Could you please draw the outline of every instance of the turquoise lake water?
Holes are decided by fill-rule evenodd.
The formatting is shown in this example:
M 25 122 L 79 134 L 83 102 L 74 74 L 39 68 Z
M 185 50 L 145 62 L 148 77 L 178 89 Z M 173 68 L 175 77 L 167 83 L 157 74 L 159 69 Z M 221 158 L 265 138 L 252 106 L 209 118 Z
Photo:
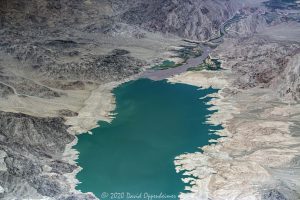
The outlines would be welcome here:
M 116 98 L 116 117 L 111 124 L 100 121 L 100 127 L 96 128 L 92 130 L 93 135 L 85 134 L 80 135 L 78 143 L 75 147 L 80 153 L 78 163 L 83 169 L 76 177 L 82 182 L 76 187 L 83 192 L 92 192 L 98 197 L 102 199 L 112 199 L 111 193 L 119 192 L 119 199 L 133 199 L 129 195 L 137 195 L 137 200 L 146 198 L 138 198 L 138 195 L 147 193 L 151 195 L 163 194 L 175 196 L 167 198 L 165 195 L 162 199 L 177 199 L 178 194 L 184 191 L 185 184 L 181 181 L 182 174 L 177 174 L 175 170 L 174 161 L 175 157 L 186 152 L 195 152 L 200 150 L 197 148 L 208 144 L 208 140 L 217 138 L 210 129 L 216 130 L 222 128 L 218 126 L 212 126 L 205 123 L 208 114 L 212 114 L 212 111 L 208 111 L 208 107 L 205 103 L 211 99 L 198 99 L 212 93 L 217 91 L 213 89 L 202 89 L 200 90 L 196 87 L 183 84 L 170 84 L 165 81 L 153 81 L 146 79 L 138 79 L 121 85 L 113 91 Z

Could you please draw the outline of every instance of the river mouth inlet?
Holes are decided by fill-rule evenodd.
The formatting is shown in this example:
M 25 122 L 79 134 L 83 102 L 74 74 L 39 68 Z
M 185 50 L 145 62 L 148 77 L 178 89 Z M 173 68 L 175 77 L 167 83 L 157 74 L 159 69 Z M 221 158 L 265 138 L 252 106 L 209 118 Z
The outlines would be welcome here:
M 182 181 L 183 175 L 176 173 L 174 162 L 175 157 L 181 154 L 199 151 L 199 147 L 201 147 L 209 144 L 208 140 L 218 138 L 212 133 L 222 127 L 206 124 L 207 116 L 212 114 L 207 103 L 211 98 L 202 98 L 217 91 L 213 89 L 200 89 L 194 86 L 182 84 L 170 84 L 166 80 L 160 81 L 154 81 L 147 79 L 141 79 L 122 84 L 113 91 L 116 98 L 116 117 L 111 123 L 99 122 L 101 126 L 90 131 L 94 134 L 81 134 L 78 138 L 78 143 L 75 147 L 80 153 L 77 162 L 84 169 L 78 173 L 77 178 L 81 183 L 76 187 L 83 192 L 93 192 L 97 197 L 102 199 L 110 197 L 115 194 L 120 194 L 122 199 L 133 199 L 127 195 L 158 195 L 162 194 L 166 195 L 170 198 L 158 197 L 155 199 L 177 199 L 180 192 L 184 192 L 185 185 Z

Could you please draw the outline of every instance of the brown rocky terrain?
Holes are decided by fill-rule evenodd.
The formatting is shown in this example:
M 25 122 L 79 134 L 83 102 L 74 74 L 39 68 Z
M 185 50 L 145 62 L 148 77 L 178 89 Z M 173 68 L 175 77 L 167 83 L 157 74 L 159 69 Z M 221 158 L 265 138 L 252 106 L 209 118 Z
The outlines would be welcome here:
M 238 8 L 241 6 L 241 2 L 237 1 L 224 1 L 220 0 L 208 1 L 194 1 L 176 0 L 178 1 L 167 0 L 162 2 L 158 0 L 152 0 L 148 1 L 138 1 L 133 3 L 128 10 L 121 11 L 121 19 L 127 23 L 137 25 L 151 31 L 158 31 L 166 33 L 174 33 L 184 38 L 188 38 L 200 40 L 207 40 L 213 36 L 218 35 L 221 24 L 227 19 L 233 16 Z

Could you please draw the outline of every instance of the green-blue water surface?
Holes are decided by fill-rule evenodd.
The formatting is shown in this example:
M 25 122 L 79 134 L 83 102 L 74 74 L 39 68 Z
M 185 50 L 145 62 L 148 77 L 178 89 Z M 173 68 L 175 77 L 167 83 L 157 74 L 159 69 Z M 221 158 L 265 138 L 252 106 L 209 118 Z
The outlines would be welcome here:
M 111 124 L 104 122 L 100 122 L 100 127 L 96 128 L 92 130 L 93 135 L 85 134 L 80 135 L 78 143 L 75 147 L 80 153 L 78 163 L 83 169 L 76 177 L 82 182 L 76 187 L 83 192 L 92 192 L 100 199 L 104 191 L 108 194 L 118 192 L 126 194 L 120 199 L 131 199 L 126 197 L 127 193 L 136 194 L 142 193 L 157 194 L 161 193 L 178 196 L 179 193 L 184 191 L 184 184 L 180 179 L 184 176 L 175 172 L 174 159 L 175 157 L 186 152 L 192 152 L 199 151 L 198 147 L 207 145 L 209 139 L 217 138 L 217 136 L 213 135 L 210 129 L 220 129 L 220 127 L 215 127 L 205 123 L 206 119 L 213 112 L 208 110 L 209 106 L 205 104 L 210 98 L 200 99 L 200 98 L 217 91 L 213 89 L 199 89 L 193 86 L 182 84 L 171 84 L 164 81 L 153 81 L 146 79 L 138 79 L 121 85 L 113 91 L 116 98 L 116 117 Z

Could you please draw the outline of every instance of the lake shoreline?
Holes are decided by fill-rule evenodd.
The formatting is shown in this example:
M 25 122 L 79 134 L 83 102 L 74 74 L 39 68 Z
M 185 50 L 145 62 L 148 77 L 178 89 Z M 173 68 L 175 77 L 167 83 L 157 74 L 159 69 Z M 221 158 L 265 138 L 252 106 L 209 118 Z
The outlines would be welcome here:
M 163 80 L 168 80 L 168 77 L 178 74 L 176 69 L 171 70 L 170 69 L 171 73 L 166 73 L 163 71 L 169 71 L 168 69 L 164 70 L 156 70 L 156 73 L 147 67 L 139 73 L 132 76 L 121 81 L 107 83 L 99 86 L 91 92 L 90 96 L 85 100 L 84 105 L 78 112 L 77 116 L 70 117 L 66 117 L 65 124 L 71 127 L 67 130 L 71 134 L 76 136 L 76 139 L 66 146 L 62 159 L 68 163 L 76 165 L 78 164 L 77 162 L 80 152 L 73 147 L 78 143 L 78 135 L 82 134 L 87 133 L 91 134 L 90 130 L 99 127 L 98 121 L 102 121 L 110 123 L 113 119 L 115 114 L 114 111 L 116 106 L 115 103 L 115 97 L 112 92 L 114 89 L 127 82 L 144 78 L 156 81 Z M 80 182 L 76 177 L 78 173 L 82 170 L 82 166 L 78 166 L 78 168 L 71 173 L 65 175 L 66 178 L 71 187 L 70 191 L 71 191 L 75 194 L 80 194 L 81 192 L 76 189 L 76 188 Z M 188 70 L 196 60 L 196 63 L 199 64 L 199 58 L 202 63 L 208 55 L 211 50 L 209 46 L 204 50 L 206 51 L 202 55 L 196 58 L 189 58 L 183 66 L 178 66 L 181 67 L 179 71 L 181 73 Z M 87 193 L 95 198 L 94 194 L 90 192 Z M 158 77 L 152 76 L 153 72 L 154 74 L 158 73 Z M 100 111 L 99 113 L 95 112 L 96 107 Z
M 236 79 L 235 73 L 231 69 L 231 60 L 226 57 L 226 43 L 212 53 L 222 61 L 222 67 L 226 70 L 218 71 L 187 72 L 168 79 L 174 83 L 184 83 L 204 88 L 211 87 L 219 89 L 219 92 L 213 97 L 217 97 L 209 102 L 217 112 L 210 116 L 209 123 L 216 124 L 220 124 L 225 128 L 216 133 L 224 137 L 218 138 L 216 144 L 206 146 L 201 148 L 203 152 L 198 152 L 180 155 L 176 158 L 175 162 L 177 171 L 193 177 L 184 179 L 185 182 L 188 182 L 194 186 L 185 188 L 190 191 L 180 195 L 180 199 L 240 199 L 240 195 L 246 199 L 267 199 L 274 196 L 282 196 L 282 199 L 297 199 L 299 194 L 282 183 L 280 180 L 284 180 L 290 183 L 296 183 L 293 187 L 297 188 L 298 179 L 288 174 L 298 173 L 294 166 L 300 151 L 297 147 L 300 143 L 300 139 L 292 135 L 297 133 L 293 127 L 296 127 L 300 120 L 297 116 L 299 113 L 299 105 L 286 103 L 273 94 L 273 89 L 256 88 L 245 90 L 240 89 L 234 84 Z
M 218 129 L 218 127 L 209 126 L 211 125 L 206 121 L 206 117 L 207 117 L 208 113 L 212 113 L 211 109 L 205 109 L 211 107 L 204 102 L 206 102 L 208 97 L 212 94 L 214 94 L 212 89 L 206 90 L 208 89 L 202 90 L 197 90 L 197 87 L 192 87 L 185 84 L 176 84 L 176 85 L 168 83 L 167 80 L 161 81 L 155 81 L 147 79 L 138 79 L 120 86 L 119 87 L 114 89 L 113 94 L 114 92 L 114 97 L 117 98 L 117 110 L 113 111 L 119 114 L 118 115 L 111 125 L 101 122 L 101 126 L 90 131 L 95 135 L 91 136 L 94 138 L 93 141 L 103 141 L 107 141 L 99 146 L 97 142 L 97 145 L 93 148 L 97 148 L 102 150 L 96 154 L 101 156 L 101 152 L 106 152 L 108 148 L 113 148 L 115 152 L 114 156 L 117 151 L 118 147 L 114 147 L 116 148 L 111 147 L 114 145 L 108 145 L 110 140 L 112 140 L 109 135 L 113 135 L 116 133 L 125 132 L 124 134 L 128 132 L 128 135 L 126 135 L 126 139 L 124 142 L 128 141 L 131 137 L 132 138 L 134 142 L 140 136 L 129 136 L 133 133 L 130 132 L 132 131 L 126 132 L 126 127 L 124 127 L 120 130 L 114 130 L 115 125 L 116 127 L 120 129 L 119 127 L 120 125 L 116 126 L 116 123 L 118 124 L 123 120 L 127 120 L 125 119 L 129 116 L 125 117 L 123 116 L 124 111 L 119 110 L 121 105 L 126 104 L 126 107 L 132 107 L 130 106 L 125 102 L 131 101 L 130 98 L 135 94 L 138 96 L 145 96 L 149 95 L 146 99 L 151 99 L 152 97 L 155 102 L 158 102 L 158 99 L 162 98 L 159 102 L 161 103 L 159 104 L 158 104 L 152 108 L 150 112 L 145 108 L 145 112 L 143 112 L 143 114 L 148 113 L 147 116 L 152 112 L 154 112 L 153 109 L 159 109 L 154 113 L 159 113 L 160 109 L 156 108 L 158 105 L 163 104 L 163 105 L 167 103 L 169 106 L 163 106 L 165 108 L 161 110 L 167 109 L 167 107 L 173 108 L 172 109 L 171 113 L 174 112 L 175 108 L 182 110 L 180 113 L 183 113 L 186 108 L 178 105 L 173 102 L 172 101 L 172 105 L 174 104 L 174 106 L 170 106 L 170 101 L 169 99 L 166 103 L 164 98 L 162 96 L 166 93 L 170 93 L 167 98 L 171 98 L 171 94 L 174 93 L 176 88 L 178 93 L 183 92 L 182 89 L 186 87 L 185 92 L 189 91 L 190 93 L 182 93 L 186 95 L 184 95 L 176 101 L 182 101 L 180 99 L 193 102 L 193 104 L 197 104 L 197 106 L 191 106 L 191 103 L 186 103 L 183 105 L 189 105 L 190 109 L 192 107 L 193 112 L 188 112 L 189 116 L 191 115 L 191 117 L 197 119 L 197 121 L 191 121 L 185 117 L 183 118 L 185 119 L 180 120 L 182 125 L 178 125 L 179 127 L 175 129 L 170 126 L 165 125 L 167 124 L 171 124 L 173 120 L 169 119 L 168 117 L 164 117 L 160 120 L 157 120 L 160 122 L 154 122 L 155 120 L 151 123 L 154 123 L 159 127 L 161 126 L 161 128 L 154 128 L 156 130 L 161 130 L 159 131 L 166 130 L 162 127 L 168 126 L 167 131 L 168 130 L 172 131 L 170 133 L 163 131 L 167 135 L 160 139 L 154 139 L 156 138 L 151 139 L 147 139 L 147 136 L 143 137 L 143 142 L 150 142 L 149 144 L 151 147 L 154 143 L 158 143 L 164 146 L 163 144 L 168 145 L 172 145 L 167 147 L 170 148 L 178 149 L 182 148 L 181 146 L 184 141 L 187 140 L 187 141 L 192 140 L 193 142 L 188 144 L 186 148 L 179 151 L 169 158 L 165 159 L 158 159 L 169 164 L 166 165 L 172 165 L 172 166 L 168 168 L 171 171 L 167 172 L 167 171 L 163 174 L 173 173 L 178 175 L 175 176 L 180 176 L 180 174 L 176 173 L 175 170 L 175 166 L 173 166 L 173 161 L 173 159 L 181 153 L 188 152 L 193 152 L 197 150 L 198 146 L 208 145 L 211 141 L 215 141 L 216 137 L 217 136 L 213 133 L 216 132 L 211 130 Z M 95 142 L 92 142 L 90 136 L 86 135 L 80 135 L 79 141 L 80 139 L 81 141 L 82 142 L 76 145 L 75 149 L 80 152 L 84 152 L 85 157 L 83 157 L 79 160 L 79 166 L 83 167 L 86 170 L 91 170 L 92 163 L 89 167 L 89 160 L 87 157 L 87 153 L 92 146 L 90 146 L 90 145 Z M 88 175 L 86 171 L 81 171 L 80 178 L 77 179 L 82 180 L 80 181 L 85 180 L 85 183 L 83 185 L 79 185 L 77 189 L 80 190 L 83 188 L 85 188 L 83 192 L 89 191 L 89 189 L 87 188 L 91 188 L 91 191 L 95 192 L 95 187 L 93 190 L 90 181 L 91 179 L 87 176 L 91 176 L 90 173 Z M 142 89 L 144 95 L 140 95 L 140 92 L 127 91 L 126 93 L 122 92 L 123 95 L 128 96 L 128 98 L 124 97 L 126 99 L 120 99 L 120 93 L 116 91 L 121 91 L 125 89 L 126 88 L 142 88 L 146 86 L 147 88 Z M 180 139 L 178 144 L 174 141 L 169 144 L 168 144 L 167 140 L 164 144 L 164 140 L 163 138 L 169 138 L 168 142 L 170 138 L 173 138 L 180 137 L 184 132 L 184 138 Z M 150 173 L 158 172 L 156 171 L 154 166 L 150 167 L 152 166 L 150 165 L 159 161 L 154 161 L 141 168 L 147 171 L 154 171 Z M 188 123 L 188 124 L 192 123 L 194 123 L 193 127 L 195 126 L 199 128 L 192 128 L 181 130 L 180 127 L 183 126 Z M 173 152 L 165 152 L 162 149 L 158 151 L 161 152 L 159 157 L 155 156 L 148 155 L 147 157 L 152 157 L 156 159 L 157 159 L 162 156 L 165 156 L 165 153 L 167 153 L 168 154 Z M 128 163 L 136 162 L 135 160 L 140 158 L 133 155 L 134 159 L 133 161 L 126 161 L 126 163 L 120 161 L 120 165 L 124 166 L 129 165 Z M 185 183 L 180 180 L 184 177 L 179 177 L 174 180 L 168 183 L 172 185 L 172 184 L 176 185 L 176 179 L 178 184 L 179 183 L 183 184 Z M 119 141 L 117 136 L 119 135 L 123 137 L 122 134 L 118 134 L 113 137 L 113 141 L 110 142 L 114 143 L 117 141 Z M 142 184 L 148 184 L 148 180 L 141 177 L 139 178 Z M 189 94 L 193 96 L 201 94 L 201 98 L 195 98 L 190 97 L 188 98 L 185 96 Z M 123 147 L 122 154 L 123 156 L 120 155 L 120 158 L 124 156 L 123 154 L 127 152 L 126 150 L 129 149 L 130 152 L 131 150 L 127 147 Z M 158 179 L 157 177 L 157 181 L 155 185 L 161 182 L 158 181 L 166 180 L 164 179 L 167 178 L 162 175 L 163 176 Z M 187 137 L 186 134 L 191 134 L 196 135 L 193 137 L 204 137 L 201 139 L 193 139 L 192 135 Z M 106 184 L 101 184 L 101 180 L 97 186 L 97 187 L 106 188 Z M 140 103 L 144 104 L 146 100 L 144 99 L 145 100 L 140 100 L 133 105 L 135 105 L 139 105 Z M 151 191 L 157 189 L 157 187 L 148 186 L 148 191 Z M 106 172 L 106 170 L 108 174 L 112 174 L 108 171 L 112 168 L 110 166 L 109 168 L 101 170 L 100 171 Z M 171 112 L 163 111 L 161 111 L 164 112 L 159 116 L 169 115 L 167 114 Z M 139 128 L 140 127 L 142 126 L 143 122 L 136 122 Z M 200 118 L 196 117 L 199 113 L 203 113 L 203 116 L 199 117 Z M 177 195 L 184 190 L 184 186 L 183 188 L 179 190 Z M 81 150 L 86 146 L 84 145 L 89 145 L 87 149 Z M 202 111 L 195 112 L 201 107 Z M 144 117 L 139 116 L 136 120 L 138 119 L 142 119 Z M 94 193 L 99 197 L 102 196 L 98 193 Z M 151 104 L 152 100 L 148 100 L 148 104 Z M 111 128 L 112 133 L 106 134 L 108 133 L 105 132 L 110 131 Z M 150 135 L 154 135 L 151 137 L 154 137 L 155 133 L 154 131 L 153 134 L 147 134 Z M 130 175 L 131 179 L 136 176 L 132 175 Z M 115 186 L 114 187 L 118 188 L 117 184 L 112 184 Z M 162 185 L 162 192 L 164 191 L 163 188 L 166 186 Z M 177 118 L 182 115 L 176 115 L 175 113 L 176 118 Z M 166 123 L 161 122 L 161 120 L 168 120 L 164 122 Z M 139 111 L 136 110 L 133 114 L 132 118 L 135 114 L 134 113 Z M 204 128 L 207 127 L 208 129 L 204 131 L 203 128 Z M 100 131 L 104 134 L 101 137 Z M 154 149 L 149 152 L 155 152 L 155 149 Z M 155 95 L 158 91 L 160 95 Z M 177 132 L 174 130 L 180 130 L 182 131 Z M 172 161 L 171 162 L 167 161 L 167 160 L 171 159 Z M 109 180 L 113 181 L 112 182 L 115 180 L 113 178 Z M 148 92 L 149 90 L 153 90 L 153 92 Z M 108 137 L 107 139 L 101 138 L 103 137 Z M 140 147 L 137 143 L 137 149 Z M 103 191 L 107 192 L 109 190 L 107 189 Z M 202 133 L 201 135 L 197 134 L 195 133 Z M 193 150 L 189 150 L 187 149 L 192 149 L 190 148 L 194 148 Z M 99 151 L 95 149 L 93 152 Z M 138 153 L 139 152 L 143 150 L 137 150 Z M 105 157 L 106 153 L 101 157 Z M 108 161 L 108 163 L 114 162 L 112 161 Z M 86 164 L 80 164 L 80 163 L 84 162 Z M 100 166 L 100 164 L 96 164 L 96 166 Z M 134 191 L 137 192 L 142 192 L 142 188 L 141 191 Z M 146 126 L 147 123 L 146 121 L 144 125 Z M 151 170 L 146 168 L 151 167 Z M 190 91 L 191 90 L 195 90 L 195 92 Z M 151 128 L 149 127 L 146 129 L 148 130 Z M 166 164 L 161 165 L 165 167 Z M 106 177 L 103 175 L 101 175 L 101 177 Z M 166 92 L 162 93 L 161 90 Z M 200 120 L 201 122 L 198 123 L 198 120 Z M 176 134 L 180 134 L 177 137 Z M 207 140 L 206 137 L 210 137 Z M 124 146 L 127 143 L 123 143 Z M 154 154 L 158 156 L 158 153 Z M 87 183 L 90 185 L 87 187 Z M 129 182 L 128 185 L 132 185 Z M 176 189 L 175 185 L 173 189 Z M 166 88 L 171 88 L 167 90 L 166 89 Z M 172 134 L 170 135 L 167 137 L 168 134 Z M 117 192 L 122 192 L 120 191 L 114 191 Z M 155 89 L 150 89 L 152 88 L 157 88 Z M 195 123 L 197 123 L 198 124 L 196 126 Z M 197 129 L 199 129 L 200 127 L 201 131 Z M 105 146 L 108 146 L 107 149 Z M 108 127 L 112 126 L 112 128 Z M 172 194 L 170 191 L 168 192 Z M 202 122 L 204 119 L 205 121 Z M 143 163 L 138 162 L 141 164 Z M 162 169 L 166 170 L 165 168 Z M 128 174 L 129 172 L 125 173 Z M 133 193 L 132 191 L 129 192 Z M 168 193 L 167 191 L 164 192 Z M 145 118 L 148 119 L 148 117 Z M 154 119 L 153 116 L 152 119 Z M 209 91 L 209 96 L 208 94 Z M 124 105 L 123 108 L 124 110 Z M 139 133 L 141 132 L 140 130 Z M 145 134 L 147 133 L 142 133 Z M 160 135 L 163 133 L 159 134 Z M 134 144 L 130 145 L 131 146 Z M 161 184 L 163 183 L 162 181 Z

